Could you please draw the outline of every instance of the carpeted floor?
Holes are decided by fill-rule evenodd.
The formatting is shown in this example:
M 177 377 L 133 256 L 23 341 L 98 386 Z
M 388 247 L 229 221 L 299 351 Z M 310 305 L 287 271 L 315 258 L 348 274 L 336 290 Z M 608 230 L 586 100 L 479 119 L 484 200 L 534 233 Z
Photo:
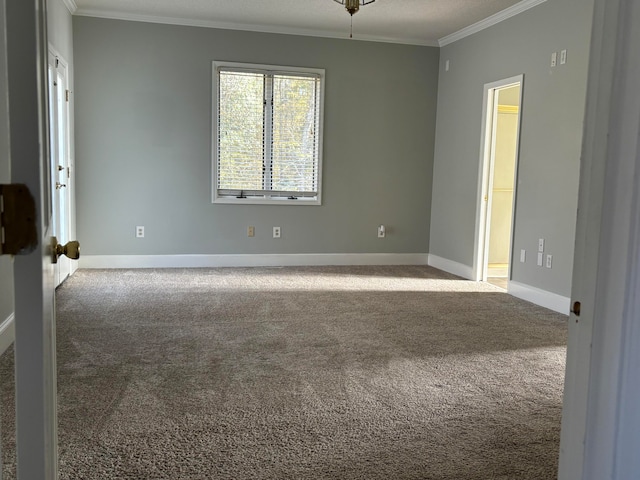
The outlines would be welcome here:
M 566 338 L 566 317 L 521 301 L 488 284 L 465 281 L 430 267 L 329 267 L 79 271 L 57 291 L 60 479 L 340 479 L 539 480 L 556 478 Z M 2 415 L 3 471 L 9 480 L 15 476 L 14 453 L 12 349 L 0 358 Z

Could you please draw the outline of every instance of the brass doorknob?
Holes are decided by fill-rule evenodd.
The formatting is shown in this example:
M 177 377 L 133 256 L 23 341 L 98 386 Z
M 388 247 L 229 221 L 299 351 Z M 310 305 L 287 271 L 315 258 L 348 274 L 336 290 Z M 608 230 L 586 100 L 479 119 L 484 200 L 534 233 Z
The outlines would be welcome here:
M 573 304 L 572 309 L 571 307 L 570 312 L 575 314 L 576 316 L 580 316 L 581 307 L 581 303 L 579 301 L 575 301 Z
M 71 241 L 64 245 L 58 244 L 56 237 L 52 237 L 52 263 L 57 263 L 58 256 L 64 255 L 71 259 L 76 260 L 80 258 L 80 243 L 77 241 Z

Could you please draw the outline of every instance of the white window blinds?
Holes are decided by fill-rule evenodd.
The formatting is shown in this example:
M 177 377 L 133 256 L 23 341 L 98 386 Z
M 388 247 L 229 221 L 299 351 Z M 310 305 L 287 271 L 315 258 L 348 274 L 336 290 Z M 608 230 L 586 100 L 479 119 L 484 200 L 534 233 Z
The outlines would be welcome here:
M 215 165 L 216 169 L 216 198 L 257 199 L 317 200 L 319 196 L 320 178 L 322 75 L 318 73 L 241 68 L 234 66 L 219 66 L 214 70 L 217 77 L 217 108 Z

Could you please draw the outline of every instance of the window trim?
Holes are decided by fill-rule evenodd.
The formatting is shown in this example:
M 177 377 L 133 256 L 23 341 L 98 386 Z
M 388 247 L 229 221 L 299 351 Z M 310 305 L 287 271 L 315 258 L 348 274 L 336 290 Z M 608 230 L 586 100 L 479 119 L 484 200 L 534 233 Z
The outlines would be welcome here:
M 212 87 L 211 110 L 212 122 L 211 127 L 211 159 L 212 167 L 210 180 L 212 191 L 212 203 L 222 204 L 251 205 L 263 204 L 272 205 L 322 205 L 322 178 L 324 107 L 325 83 L 325 69 L 298 67 L 218 61 L 213 60 L 212 65 Z M 218 194 L 218 114 L 218 71 L 221 67 L 262 73 L 266 72 L 274 74 L 288 74 L 293 75 L 297 73 L 318 75 L 320 79 L 319 106 L 318 144 L 317 181 L 317 195 L 313 197 L 306 197 L 302 196 L 295 199 L 276 195 L 268 196 L 248 196 L 242 199 L 230 196 L 222 196 Z

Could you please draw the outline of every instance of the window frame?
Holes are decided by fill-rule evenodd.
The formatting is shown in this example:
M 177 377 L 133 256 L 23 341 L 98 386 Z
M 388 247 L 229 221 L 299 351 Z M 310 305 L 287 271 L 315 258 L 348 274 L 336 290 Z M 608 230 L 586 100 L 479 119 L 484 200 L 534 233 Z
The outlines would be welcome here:
M 231 62 L 213 60 L 212 65 L 212 90 L 211 111 L 212 119 L 211 138 L 212 152 L 211 150 L 212 169 L 211 173 L 212 203 L 222 204 L 251 205 L 263 204 L 272 205 L 322 205 L 322 177 L 324 106 L 325 84 L 325 70 L 314 68 Z M 217 69 L 227 67 L 268 74 L 311 74 L 320 77 L 318 111 L 317 148 L 318 153 L 316 174 L 317 180 L 317 195 L 313 197 L 299 197 L 295 199 L 279 196 L 249 196 L 245 198 L 240 198 L 218 194 L 218 137 L 219 133 L 218 114 L 219 77 Z

